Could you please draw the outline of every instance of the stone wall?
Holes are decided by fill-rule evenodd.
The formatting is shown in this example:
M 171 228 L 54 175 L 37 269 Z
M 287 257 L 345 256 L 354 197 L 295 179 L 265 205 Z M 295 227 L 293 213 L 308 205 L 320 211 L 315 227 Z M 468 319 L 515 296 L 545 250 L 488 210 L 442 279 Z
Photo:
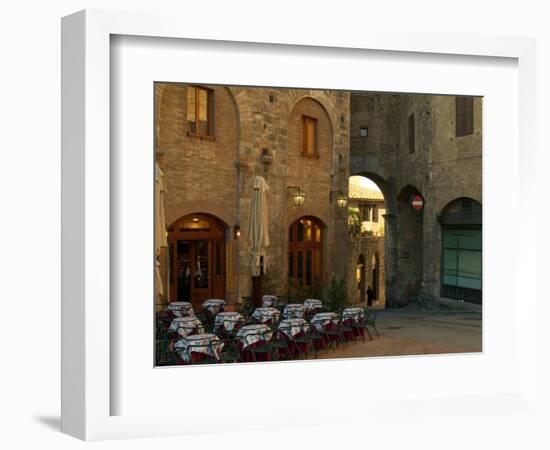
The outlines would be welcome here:
M 342 262 L 347 260 L 347 246 L 335 245 L 347 237 L 347 217 L 330 198 L 330 190 L 340 190 L 347 194 L 349 171 L 349 93 L 341 92 L 288 89 L 205 86 L 213 91 L 215 102 L 215 140 L 203 140 L 188 136 L 186 116 L 186 85 L 157 83 L 155 87 L 156 95 L 156 137 L 157 159 L 164 173 L 168 192 L 166 196 L 166 212 L 168 225 L 184 215 L 201 212 L 211 214 L 221 219 L 227 227 L 226 241 L 231 243 L 234 278 L 233 290 L 226 293 L 229 302 L 238 302 L 244 296 L 251 295 L 252 283 L 249 266 L 247 229 L 250 213 L 253 176 L 259 175 L 265 178 L 270 188 L 268 195 L 270 246 L 268 250 L 268 264 L 265 282 L 267 292 L 282 295 L 286 294 L 288 267 L 288 228 L 298 218 L 310 215 L 319 218 L 324 224 L 323 281 L 326 286 L 332 276 L 345 276 L 345 266 Z M 303 114 L 314 117 L 318 120 L 318 158 L 302 157 L 301 124 Z M 291 185 L 299 186 L 306 196 L 304 206 L 294 206 L 286 188 Z M 240 239 L 234 239 L 232 229 L 239 224 L 241 231 Z
M 455 97 L 368 93 L 352 93 L 350 101 L 351 109 L 350 174 L 367 176 L 377 183 L 383 192 L 386 204 L 386 261 L 387 301 L 405 303 L 414 299 L 422 293 L 438 297 L 440 293 L 441 247 L 441 230 L 436 217 L 448 203 L 459 197 L 469 197 L 481 202 L 481 185 L 482 177 L 481 152 L 482 98 L 474 98 L 474 134 L 456 138 L 455 127 Z M 408 117 L 414 113 L 415 120 L 415 148 L 412 154 L 409 148 Z M 425 202 L 421 212 L 414 211 L 409 203 L 413 194 L 420 194 Z M 360 137 L 359 127 L 369 127 L 368 138 Z

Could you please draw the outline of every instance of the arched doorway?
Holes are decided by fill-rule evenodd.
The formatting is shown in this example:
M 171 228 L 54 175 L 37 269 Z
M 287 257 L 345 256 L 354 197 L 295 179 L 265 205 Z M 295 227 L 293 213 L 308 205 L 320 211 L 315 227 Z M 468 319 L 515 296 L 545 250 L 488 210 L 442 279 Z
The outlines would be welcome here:
M 441 227 L 441 296 L 478 303 L 482 302 L 482 205 L 471 198 L 462 197 L 450 202 L 442 211 L 438 217 Z
M 364 303 L 365 301 L 365 294 L 366 290 L 365 287 L 366 279 L 365 281 L 366 270 L 365 259 L 363 255 L 364 254 L 360 254 L 357 262 L 356 271 L 357 295 L 357 302 Z
M 207 214 L 197 213 L 182 217 L 168 227 L 168 236 L 170 268 L 170 297 L 172 301 L 189 301 L 197 305 L 209 298 L 225 298 L 225 225 L 217 218 Z
M 322 224 L 320 220 L 311 216 L 306 216 L 295 221 L 289 228 L 289 253 L 288 270 L 289 286 L 296 288 L 318 286 L 322 285 L 322 253 L 323 241 Z

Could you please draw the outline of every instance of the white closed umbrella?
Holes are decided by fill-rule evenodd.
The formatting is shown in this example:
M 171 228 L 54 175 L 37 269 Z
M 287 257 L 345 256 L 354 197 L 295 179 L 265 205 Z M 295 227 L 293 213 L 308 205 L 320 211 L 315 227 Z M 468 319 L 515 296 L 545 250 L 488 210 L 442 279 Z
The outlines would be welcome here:
M 269 188 L 264 178 L 259 176 L 255 176 L 253 182 L 253 189 L 251 205 L 251 212 L 248 227 L 248 239 L 250 254 L 250 260 L 252 276 L 256 277 L 260 276 L 262 259 L 263 257 L 263 271 L 266 272 L 266 249 L 269 245 L 268 220 L 267 192 Z
M 162 247 L 168 247 L 166 225 L 164 202 L 164 196 L 167 191 L 163 179 L 163 173 L 158 164 L 159 163 L 155 163 L 155 202 L 156 206 L 155 229 L 156 261 L 155 269 L 156 273 L 157 289 L 157 293 L 160 297 L 164 297 L 164 291 L 162 278 L 160 272 L 160 264 L 159 259 Z
M 155 200 L 157 208 L 155 228 L 156 228 L 156 254 L 159 255 L 161 247 L 168 247 L 166 232 L 166 224 L 164 202 L 164 196 L 167 191 L 163 179 L 163 173 L 157 163 L 156 166 L 156 173 Z

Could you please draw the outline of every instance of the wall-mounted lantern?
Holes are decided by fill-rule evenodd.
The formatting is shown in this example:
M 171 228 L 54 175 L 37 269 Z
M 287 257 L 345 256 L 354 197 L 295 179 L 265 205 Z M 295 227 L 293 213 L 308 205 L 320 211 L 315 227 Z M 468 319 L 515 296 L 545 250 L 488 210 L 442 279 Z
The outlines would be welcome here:
M 341 191 L 330 191 L 330 201 L 332 202 L 334 197 L 336 198 L 336 202 L 338 207 L 341 208 L 345 208 L 347 204 L 348 200 L 344 193 Z
M 235 226 L 234 224 L 233 231 L 234 235 L 233 236 L 235 240 L 239 239 L 241 234 L 240 227 L 240 226 L 241 225 L 237 224 Z
M 288 185 L 287 190 L 291 192 L 292 199 L 295 206 L 302 206 L 304 203 L 305 199 L 305 195 L 298 186 L 289 186 Z

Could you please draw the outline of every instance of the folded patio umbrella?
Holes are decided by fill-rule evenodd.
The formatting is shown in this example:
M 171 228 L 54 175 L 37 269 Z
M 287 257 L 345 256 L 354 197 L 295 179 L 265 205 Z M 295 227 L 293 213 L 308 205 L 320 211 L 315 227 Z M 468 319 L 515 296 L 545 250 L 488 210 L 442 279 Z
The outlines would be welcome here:
M 253 189 L 251 205 L 251 213 L 248 228 L 248 240 L 250 252 L 250 258 L 251 272 L 254 277 L 260 276 L 262 259 L 263 257 L 263 266 L 264 274 L 266 271 L 266 249 L 269 245 L 268 220 L 267 192 L 269 188 L 264 178 L 259 176 L 255 176 L 253 182 Z

